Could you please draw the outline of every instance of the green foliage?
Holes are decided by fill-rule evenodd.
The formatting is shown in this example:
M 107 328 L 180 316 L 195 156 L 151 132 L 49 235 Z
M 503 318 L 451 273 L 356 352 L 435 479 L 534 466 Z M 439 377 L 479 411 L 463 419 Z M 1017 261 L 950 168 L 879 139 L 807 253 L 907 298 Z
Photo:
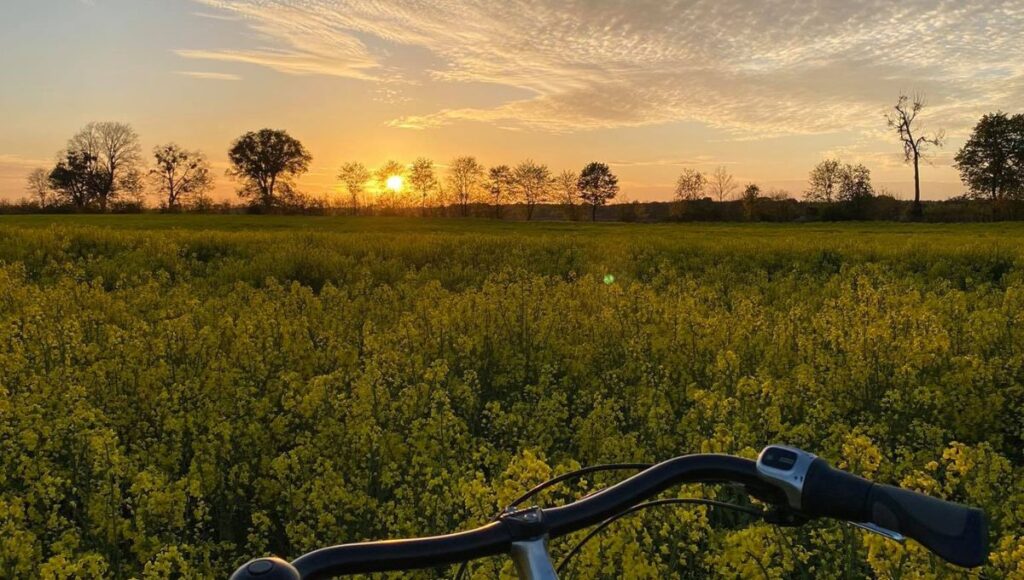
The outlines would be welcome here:
M 315 222 L 281 232 L 289 220 L 205 218 L 199 231 L 159 229 L 157 219 L 118 222 L 125 230 L 79 226 L 0 226 L 0 577 L 223 577 L 247 558 L 269 552 L 288 557 L 330 543 L 449 532 L 478 525 L 521 492 L 559 472 L 599 461 L 657 461 L 688 452 L 727 452 L 752 457 L 767 441 L 801 445 L 852 471 L 987 509 L 995 552 L 986 577 L 1012 577 L 1024 571 L 1024 296 L 1020 244 L 1024 229 L 908 226 L 872 229 L 507 226 L 480 233 L 474 225 L 380 220 Z M 743 516 L 694 507 L 639 514 L 616 524 L 583 551 L 572 570 L 586 578 L 734 577 L 804 578 L 961 576 L 911 543 L 903 548 L 839 524 L 819 523 L 792 530 L 749 524 Z M 548 505 L 593 491 L 621 476 L 602 474 L 539 497 Z M 507 558 L 474 563 L 473 578 L 512 577 Z M 737 499 L 731 489 L 693 487 L 672 494 Z M 574 543 L 572 538 L 553 542 L 556 558 Z M 427 578 L 447 573 L 439 570 L 404 575 Z
M 1009 115 L 1000 112 L 985 115 L 979 120 L 970 137 L 955 157 L 955 163 L 961 174 L 961 179 L 969 188 L 971 197 L 996 201 L 1024 198 L 1024 114 Z

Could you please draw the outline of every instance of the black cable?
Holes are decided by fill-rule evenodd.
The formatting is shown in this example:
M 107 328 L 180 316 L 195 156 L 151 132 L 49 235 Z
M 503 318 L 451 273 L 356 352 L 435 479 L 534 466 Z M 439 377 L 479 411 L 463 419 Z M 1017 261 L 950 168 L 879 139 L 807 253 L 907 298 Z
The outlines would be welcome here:
M 508 512 L 532 497 L 553 486 L 568 480 L 577 478 L 591 473 L 605 471 L 632 470 L 641 471 L 650 468 L 653 464 L 641 463 L 619 463 L 590 466 L 562 474 L 546 481 L 534 487 L 513 501 L 494 518 L 498 519 L 503 514 Z M 452 580 L 462 580 L 468 568 L 468 562 L 462 562 Z
M 652 467 L 652 464 L 642 463 L 620 463 L 616 464 L 608 464 L 592 466 L 587 467 L 560 475 L 536 486 L 528 491 L 508 505 L 504 511 L 509 511 L 544 490 L 564 481 L 577 478 L 594 472 L 620 470 L 634 470 L 641 471 Z
M 620 518 L 645 509 L 658 506 L 683 504 L 694 505 L 704 505 L 739 511 L 757 517 L 763 517 L 763 512 L 757 509 L 719 501 L 693 498 L 669 498 L 665 499 L 654 500 L 636 505 L 622 512 L 603 521 L 588 533 L 580 542 L 576 544 L 557 566 L 556 572 L 561 575 L 571 559 L 582 549 L 584 545 L 603 530 Z

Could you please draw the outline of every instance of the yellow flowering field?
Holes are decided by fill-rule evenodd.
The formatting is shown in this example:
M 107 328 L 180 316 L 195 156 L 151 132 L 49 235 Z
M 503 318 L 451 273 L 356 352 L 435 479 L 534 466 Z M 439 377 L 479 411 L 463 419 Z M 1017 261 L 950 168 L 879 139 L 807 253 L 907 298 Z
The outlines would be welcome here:
M 1024 227 L 1016 225 L 635 225 L 515 224 L 484 221 L 213 216 L 0 217 L 0 578 L 223 578 L 248 558 L 268 553 L 290 557 L 332 543 L 450 532 L 479 525 L 521 492 L 555 474 L 593 463 L 662 460 L 686 453 L 723 452 L 753 457 L 768 442 L 796 444 L 856 473 L 986 509 L 994 552 L 983 578 L 1024 578 Z M 583 551 L 570 574 L 582 578 L 957 578 L 965 575 L 910 543 L 901 547 L 842 524 L 818 521 L 793 530 L 749 523 L 746 517 L 697 506 L 645 512 L 618 522 Z M 617 480 L 612 473 L 550 491 L 538 501 L 552 506 Z M 510 563 L 497 558 L 472 565 L 473 578 L 510 577 Z M 738 500 L 735 489 L 689 487 L 670 494 Z M 452 570 L 430 570 L 403 577 L 439 578 Z M 556 557 L 573 545 L 572 538 L 552 544 Z

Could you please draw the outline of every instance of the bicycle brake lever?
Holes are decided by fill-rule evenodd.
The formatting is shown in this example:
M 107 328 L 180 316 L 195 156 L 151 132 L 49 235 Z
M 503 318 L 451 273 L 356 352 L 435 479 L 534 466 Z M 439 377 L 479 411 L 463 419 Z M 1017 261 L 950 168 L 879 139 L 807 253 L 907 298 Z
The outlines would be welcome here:
M 872 523 L 864 522 L 850 522 L 851 525 L 881 536 L 893 541 L 901 543 L 905 542 L 906 538 L 903 534 L 887 529 Z

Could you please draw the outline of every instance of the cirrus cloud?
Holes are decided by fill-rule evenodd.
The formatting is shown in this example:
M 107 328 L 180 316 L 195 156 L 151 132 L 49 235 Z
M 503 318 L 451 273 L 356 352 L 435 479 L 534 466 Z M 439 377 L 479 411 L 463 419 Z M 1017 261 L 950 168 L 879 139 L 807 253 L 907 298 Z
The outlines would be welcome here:
M 240 19 L 257 34 L 264 46 L 180 50 L 180 56 L 265 66 L 284 73 L 328 75 L 384 83 L 400 78 L 421 78 L 424 83 L 482 83 L 513 88 L 505 102 L 492 107 L 458 106 L 392 119 L 391 126 L 424 129 L 462 122 L 486 123 L 501 127 L 559 132 L 693 121 L 745 136 L 779 135 L 874 130 L 882 112 L 900 89 L 922 89 L 933 99 L 930 118 L 956 132 L 965 129 L 982 112 L 1024 102 L 1024 63 L 1020 33 L 1024 26 L 1024 2 L 977 0 L 970 3 L 946 0 L 784 2 L 780 0 L 673 0 L 665 1 L 511 0 L 499 3 L 486 0 L 392 0 L 388 2 L 345 0 L 198 0 L 211 8 Z M 425 49 L 436 58 L 437 65 L 422 71 L 422 63 L 403 60 L 403 46 Z

